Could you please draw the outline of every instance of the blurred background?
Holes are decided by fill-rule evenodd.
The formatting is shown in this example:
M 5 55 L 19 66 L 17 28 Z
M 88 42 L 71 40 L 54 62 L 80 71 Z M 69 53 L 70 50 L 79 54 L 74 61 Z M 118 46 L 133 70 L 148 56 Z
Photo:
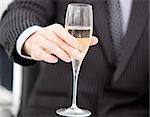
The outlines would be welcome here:
M 0 117 L 15 117 L 18 112 L 19 107 L 20 103 L 21 90 L 22 84 L 21 86 L 22 76 L 22 69 L 20 65 L 15 64 L 9 60 L 4 50 L 0 44 Z M 7 8 L 8 6 L 13 0 L 0 0 L 0 20 L 2 16 L 2 15 Z
M 2 47 L 0 45 L 0 84 L 8 89 L 8 90 L 12 90 L 12 69 L 13 65 L 12 67 L 12 62 L 8 60 L 8 59 Z M 13 0 L 1 0 L 0 3 L 0 18 L 1 18 L 3 11 L 7 8 L 8 4 Z

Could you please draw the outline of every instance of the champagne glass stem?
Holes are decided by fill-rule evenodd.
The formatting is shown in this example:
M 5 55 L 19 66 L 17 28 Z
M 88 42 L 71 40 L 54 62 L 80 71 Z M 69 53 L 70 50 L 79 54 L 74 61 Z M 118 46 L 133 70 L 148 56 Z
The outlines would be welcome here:
M 77 105 L 78 79 L 81 65 L 84 58 L 88 49 L 91 35 L 92 35 L 93 23 L 93 15 L 92 6 L 88 4 L 78 3 L 72 3 L 68 5 L 66 14 L 65 25 L 66 30 L 73 36 L 76 38 L 79 43 L 79 47 L 75 49 L 77 49 L 81 52 L 82 56 L 79 60 L 78 60 L 72 56 L 72 67 L 73 71 L 72 88 L 72 105 L 68 108 L 61 108 L 56 111 L 57 114 L 62 116 L 73 117 L 87 117 L 91 115 L 91 112 L 88 110 L 84 109 L 80 109 Z
M 76 99 L 77 101 L 76 97 L 77 99 L 77 95 L 78 83 L 78 78 L 81 65 L 81 62 L 77 61 L 79 60 L 74 60 L 74 58 L 72 62 L 73 72 L 73 93 L 72 104 L 71 108 L 77 108 Z

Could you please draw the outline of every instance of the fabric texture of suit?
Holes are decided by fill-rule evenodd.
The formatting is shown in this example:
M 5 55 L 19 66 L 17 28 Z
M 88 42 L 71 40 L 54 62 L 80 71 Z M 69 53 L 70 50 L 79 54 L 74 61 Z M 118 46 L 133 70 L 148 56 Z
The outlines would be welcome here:
M 22 65 L 33 65 L 28 68 L 25 68 L 24 81 L 30 83 L 28 84 L 24 83 L 23 88 L 23 94 L 21 110 L 21 115 L 26 117 L 39 116 L 45 117 L 50 116 L 56 116 L 55 111 L 58 108 L 63 107 L 67 107 L 71 104 L 72 86 L 72 72 L 71 65 L 60 61 L 56 64 L 50 64 L 42 62 L 37 62 L 21 58 L 16 51 L 16 40 L 21 33 L 23 31 L 30 26 L 34 25 L 45 26 L 55 23 L 59 23 L 64 25 L 64 20 L 67 4 L 71 2 L 78 2 L 89 3 L 93 5 L 94 15 L 94 33 L 99 39 L 99 44 L 93 47 L 91 47 L 83 63 L 80 74 L 78 89 L 78 103 L 79 107 L 88 109 L 92 111 L 92 116 L 103 117 L 148 117 L 149 105 L 149 46 L 148 42 L 149 36 L 149 0 L 133 0 L 132 10 L 131 13 L 128 29 L 123 41 L 123 52 L 120 61 L 115 68 L 113 64 L 113 49 L 110 37 L 109 28 L 105 11 L 105 0 L 60 0 L 15 0 L 4 14 L 0 26 L 0 43 L 5 49 L 9 57 L 16 62 Z M 30 84 L 30 87 L 25 86 Z M 33 67 L 37 69 L 32 69 Z

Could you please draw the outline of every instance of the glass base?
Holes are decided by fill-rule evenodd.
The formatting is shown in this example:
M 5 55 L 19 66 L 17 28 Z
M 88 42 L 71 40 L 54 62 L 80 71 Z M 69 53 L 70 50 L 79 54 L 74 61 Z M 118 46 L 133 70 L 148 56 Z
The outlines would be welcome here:
M 91 112 L 87 110 L 83 109 L 75 108 L 69 107 L 71 108 L 62 108 L 57 110 L 56 113 L 59 115 L 69 117 L 87 117 L 91 115 Z

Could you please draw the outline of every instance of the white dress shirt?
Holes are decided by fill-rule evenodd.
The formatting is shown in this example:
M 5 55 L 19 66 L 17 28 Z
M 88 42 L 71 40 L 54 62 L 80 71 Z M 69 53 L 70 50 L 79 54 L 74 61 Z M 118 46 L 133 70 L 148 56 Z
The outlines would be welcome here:
M 122 19 L 123 17 L 123 32 L 125 36 L 127 30 L 130 17 L 132 5 L 132 0 L 120 0 L 120 4 L 122 12 L 122 17 L 123 15 Z
M 21 51 L 24 43 L 30 36 L 31 35 L 41 29 L 41 27 L 39 26 L 32 26 L 28 28 L 22 32 L 17 41 L 16 47 L 17 45 L 17 51 L 21 57 L 28 59 L 31 59 L 31 57 L 23 55 L 22 55 Z M 120 2 L 121 9 L 122 13 L 123 21 L 123 32 L 125 36 L 127 30 L 130 17 L 132 5 L 132 0 L 119 0 Z
M 17 41 L 17 45 L 16 43 L 17 48 L 16 46 L 17 51 L 21 57 L 28 59 L 31 59 L 31 57 L 23 55 L 21 52 L 23 46 L 25 41 L 34 33 L 41 29 L 41 27 L 39 26 L 34 25 L 36 26 L 32 26 L 23 31 L 19 37 Z

